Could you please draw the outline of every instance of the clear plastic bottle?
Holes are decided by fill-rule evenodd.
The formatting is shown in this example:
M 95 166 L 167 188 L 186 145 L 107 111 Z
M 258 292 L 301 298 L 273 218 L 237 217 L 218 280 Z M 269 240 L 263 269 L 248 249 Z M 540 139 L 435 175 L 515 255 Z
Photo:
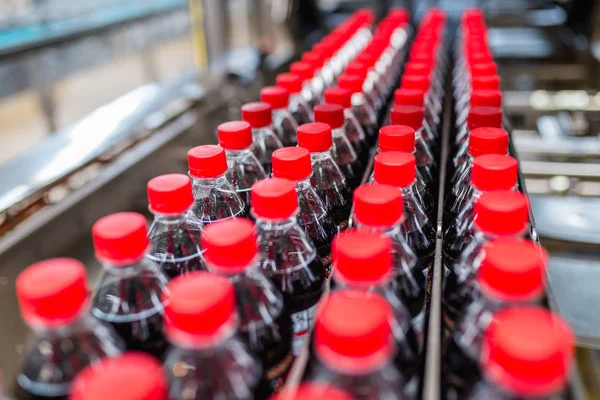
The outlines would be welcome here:
M 381 128 L 379 132 L 378 153 L 381 154 L 389 152 L 400 152 L 413 154 L 416 157 L 414 129 L 407 126 L 399 125 L 389 125 Z M 421 205 L 428 216 L 432 221 L 436 219 L 437 211 L 433 194 L 431 188 L 423 175 L 428 169 L 427 163 L 420 166 L 417 163 L 417 168 L 415 178 L 416 190 L 416 194 L 421 201 Z M 394 159 L 394 156 L 387 155 L 379 158 L 380 168 L 392 168 L 399 163 Z
M 312 81 L 314 77 L 315 73 L 315 67 L 311 64 L 307 62 L 301 61 L 297 61 L 290 64 L 290 72 L 295 74 L 301 77 L 303 86 L 302 92 L 302 96 L 311 109 L 314 109 L 315 106 L 320 103 L 321 98 L 320 93 L 317 93 L 312 85 Z
M 478 364 L 484 332 L 493 312 L 511 307 L 540 304 L 544 289 L 544 278 L 546 273 L 547 253 L 536 244 L 520 239 L 509 238 L 490 241 L 483 246 L 483 257 L 477 268 L 477 272 L 464 288 L 464 295 L 469 304 L 464 314 L 457 323 L 457 329 L 453 331 L 444 345 L 443 351 L 444 377 L 450 393 L 454 393 L 457 398 L 464 398 L 481 376 Z
M 206 399 L 247 400 L 253 399 L 257 393 L 262 372 L 260 363 L 247 348 L 242 338 L 237 335 L 240 320 L 237 310 L 235 287 L 227 278 L 207 272 L 199 271 L 184 277 L 175 278 L 170 284 L 163 300 L 167 305 L 165 309 L 165 331 L 170 343 L 164 364 L 169 383 L 169 399 L 178 399 L 202 400 Z
M 354 114 L 352 106 L 352 91 L 338 87 L 332 87 L 326 89 L 324 92 L 324 99 L 326 103 L 333 104 L 338 104 L 344 108 L 345 126 L 346 135 L 350 141 L 359 159 L 363 165 L 367 165 L 370 156 L 369 147 L 364 130 Z
M 483 192 L 497 191 L 516 190 L 518 174 L 518 161 L 512 157 L 504 155 L 491 154 L 475 157 L 471 172 L 471 185 L 464 191 L 464 195 L 456 198 L 449 211 L 451 215 L 455 216 L 448 224 L 444 234 L 444 259 L 449 260 L 455 259 L 464 249 L 473 233 L 474 209 L 475 201 L 480 198 Z
M 411 316 L 404 303 L 395 282 L 398 272 L 394 267 L 392 240 L 386 235 L 381 235 L 379 231 L 351 230 L 337 237 L 335 241 L 335 290 L 342 290 L 347 289 L 377 293 L 387 300 L 393 311 L 393 334 L 396 340 L 396 361 L 397 367 L 401 372 L 405 382 L 409 382 L 415 395 L 418 383 L 418 356 L 420 349 L 420 344 L 411 324 Z M 400 197 L 396 188 L 387 187 L 395 196 Z M 400 198 L 396 208 L 402 207 Z
M 369 147 L 371 147 L 377 142 L 377 125 L 378 127 L 377 115 L 372 105 L 367 99 L 363 92 L 363 87 L 364 79 L 358 75 L 350 74 L 342 74 L 338 80 L 339 87 L 352 91 L 352 106 L 353 112 L 365 133 Z
M 463 126 L 466 126 L 469 113 L 470 107 L 487 107 L 502 108 L 502 92 L 498 90 L 475 90 L 472 91 L 469 103 L 465 105 L 462 109 L 457 112 L 456 124 L 457 130 L 461 130 Z
M 402 374 L 395 365 L 396 347 L 392 329 L 393 311 L 388 302 L 376 293 L 346 289 L 336 291 L 330 294 L 319 307 L 314 330 L 314 343 L 315 357 L 304 382 L 321 383 L 334 385 L 347 392 L 358 400 L 393 400 L 406 398 Z
M 455 139 L 455 144 L 457 147 L 457 155 L 467 150 L 462 150 L 463 147 L 468 146 L 468 139 L 472 130 L 481 127 L 485 127 L 502 128 L 502 108 L 497 107 L 471 106 L 469 109 L 467 119 L 467 123 L 460 128 L 457 133 Z
M 337 388 L 333 384 L 319 383 L 303 383 L 292 389 L 285 390 L 271 397 L 270 400 L 320 400 L 324 399 L 333 400 L 353 400 L 353 397 L 347 393 Z
M 290 316 L 284 305 L 283 295 L 264 275 L 258 266 L 258 255 L 257 234 L 253 223 L 245 219 L 235 219 L 214 224 L 206 228 L 202 237 L 202 244 L 205 251 L 206 261 L 211 271 L 226 277 L 234 284 L 240 321 L 239 326 L 240 335 L 244 338 L 249 348 L 260 360 L 264 370 L 260 386 L 262 393 L 256 393 L 258 398 L 265 398 L 273 392 L 282 387 L 293 360 L 292 349 L 293 331 Z
M 501 80 L 498 75 L 491 75 L 487 76 L 476 76 L 471 78 L 470 82 L 470 86 L 464 91 L 460 93 L 455 107 L 459 110 L 464 108 L 469 102 L 471 90 L 500 90 Z
M 352 205 L 352 193 L 341 170 L 332 157 L 331 150 L 333 142 L 332 135 L 332 131 L 329 125 L 322 123 L 312 123 L 301 125 L 298 130 L 298 140 L 299 146 L 305 148 L 310 152 L 313 174 L 311 178 L 311 184 L 325 204 L 339 231 L 347 229 Z
M 289 93 L 285 88 L 277 86 L 264 87 L 260 92 L 261 96 L 261 101 L 270 104 L 272 108 L 273 129 L 284 146 L 294 146 L 297 144 L 296 133 L 298 126 L 298 124 L 289 110 Z
M 409 246 L 417 257 L 417 271 L 429 271 L 432 267 L 435 244 L 435 229 L 422 206 L 422 202 L 419 197 L 416 188 L 416 166 L 414 157 L 411 153 L 386 152 L 376 156 L 374 167 L 374 182 L 381 184 L 387 184 L 401 189 L 403 198 L 405 219 L 402 223 L 402 231 Z
M 197 270 L 205 269 L 200 242 L 201 229 L 197 224 L 189 223 L 189 211 L 193 203 L 192 186 L 191 179 L 185 175 L 179 174 L 166 174 L 151 179 L 147 185 L 149 208 L 154 215 L 154 219 L 149 229 L 150 248 L 147 255 L 149 259 L 160 265 L 162 269 L 170 278 Z
M 377 183 L 370 185 L 362 185 L 355 191 L 353 220 L 359 230 L 378 234 L 391 239 L 393 262 L 393 269 L 391 279 L 391 290 L 408 311 L 412 327 L 417 336 L 417 345 L 414 349 L 414 354 L 419 354 L 424 342 L 424 329 L 427 300 L 427 278 L 432 271 L 426 270 L 417 270 L 417 257 L 407 243 L 402 228 L 402 222 L 404 218 L 404 207 L 401 193 L 397 188 L 387 185 Z M 369 247 L 365 245 L 357 247 Z M 364 268 L 364 264 L 359 267 Z
M 427 114 L 434 116 L 434 121 L 439 124 L 442 104 L 441 103 L 441 98 L 438 98 L 438 94 L 434 93 L 431 87 L 431 79 L 429 76 L 421 75 L 413 75 L 405 74 L 402 78 L 402 88 L 421 90 L 425 93 L 425 103 L 424 108 L 428 108 Z M 422 135 L 424 139 L 427 143 L 433 142 L 436 138 L 433 133 L 434 133 L 427 124 Z M 424 110 L 423 114 L 425 114 Z
M 77 260 L 66 258 L 53 258 L 33 264 L 22 271 L 16 279 L 16 291 L 22 317 L 31 331 L 27 344 L 23 352 L 17 377 L 16 394 L 22 399 L 66 399 L 77 374 L 88 365 L 104 357 L 111 357 L 119 354 L 124 346 L 121 340 L 112 329 L 89 314 L 89 294 L 85 267 Z
M 453 329 L 456 322 L 460 317 L 468 305 L 469 299 L 464 297 L 466 281 L 475 273 L 476 260 L 481 256 L 482 247 L 491 240 L 499 238 L 521 237 L 526 234 L 529 220 L 529 203 L 526 196 L 521 193 L 512 191 L 484 192 L 475 204 L 475 215 L 473 236 L 464 238 L 466 243 L 465 248 L 456 260 L 443 259 L 444 271 L 444 278 L 443 285 L 444 291 L 443 302 L 444 322 L 449 329 Z
M 495 314 L 485 335 L 481 357 L 484 379 L 478 384 L 468 398 L 474 400 L 511 400 L 556 399 L 568 397 L 567 386 L 574 362 L 574 352 L 575 340 L 573 331 L 560 316 L 542 308 L 532 307 L 519 307 L 501 311 Z
M 266 174 L 270 176 L 271 170 L 271 158 L 272 152 L 279 148 L 283 147 L 282 143 L 274 132 L 272 124 L 272 108 L 268 103 L 260 102 L 253 102 L 243 105 L 241 109 L 242 119 L 250 124 L 251 128 L 253 144 L 252 150 L 263 167 Z
M 333 142 L 332 151 L 333 158 L 345 175 L 347 183 L 352 190 L 359 186 L 364 172 L 364 166 L 359 159 L 346 134 L 346 127 L 343 107 L 335 104 L 322 104 L 315 107 L 314 111 L 315 115 L 315 122 L 320 123 L 324 123 L 330 126 L 332 130 L 332 138 Z
M 161 298 L 166 289 L 168 278 L 157 264 L 145 257 L 149 244 L 146 227 L 146 220 L 142 215 L 130 212 L 123 212 L 106 216 L 100 219 L 93 225 L 92 233 L 96 257 L 103 267 L 94 287 L 92 314 L 99 319 L 112 325 L 124 340 L 128 350 L 137 350 L 144 351 L 160 358 L 166 349 L 167 344 L 163 334 L 162 316 L 164 308 Z
M 255 183 L 252 192 L 252 212 L 257 221 L 256 225 L 261 253 L 260 265 L 262 269 L 283 294 L 285 306 L 291 317 L 294 331 L 293 352 L 295 356 L 300 354 L 313 321 L 316 306 L 325 288 L 327 279 L 325 269 L 313 244 L 298 223 L 296 218 L 298 211 L 298 202 L 295 183 L 279 178 L 271 178 Z
M 484 155 L 480 153 L 488 154 L 492 153 L 496 154 L 505 154 L 509 151 L 503 151 L 506 135 L 505 136 L 506 131 L 500 128 L 487 126 L 471 129 L 468 140 L 468 145 L 462 146 L 453 158 L 453 165 L 457 170 L 468 161 L 470 156 L 472 156 L 472 150 L 475 150 L 475 154 Z M 499 148 L 494 152 L 492 152 L 496 149 L 490 148 L 494 143 Z M 473 132 L 481 132 L 475 136 Z M 506 138 L 506 143 L 509 141 Z
M 227 162 L 227 167 L 226 178 L 238 194 L 244 200 L 245 206 L 245 215 L 249 215 L 250 203 L 250 192 L 252 185 L 258 181 L 267 177 L 267 175 L 261 163 L 253 151 L 253 136 L 251 127 L 249 123 L 244 121 L 231 121 L 220 124 L 217 129 L 219 144 L 225 151 Z
M 226 155 L 224 149 L 216 145 L 203 145 L 191 149 L 188 153 L 188 166 L 193 185 L 193 192 L 195 201 L 192 210 L 191 222 L 202 226 L 221 220 L 238 217 L 246 217 L 246 204 L 226 178 L 226 174 L 228 170 Z
M 391 122 L 395 125 L 403 125 L 411 127 L 415 133 L 415 155 L 420 171 L 428 187 L 436 187 L 437 179 L 437 164 L 428 142 L 426 141 L 425 134 L 428 130 L 423 124 L 423 107 L 403 105 L 397 105 L 392 108 L 391 115 Z
M 308 103 L 307 103 L 302 94 L 303 86 L 303 80 L 299 75 L 291 73 L 281 73 L 276 78 L 276 85 L 285 88 L 289 93 L 289 110 L 292 114 L 299 126 L 300 125 L 306 123 L 312 122 L 314 117 L 312 109 Z
M 434 144 L 439 143 L 439 133 L 437 128 L 440 122 L 439 117 L 432 111 L 430 107 L 426 107 L 424 100 L 425 100 L 425 93 L 420 89 L 415 89 L 399 88 L 394 93 L 394 105 L 404 105 L 424 107 L 424 118 L 425 122 L 430 129 L 434 138 Z M 390 123 L 390 116 L 388 116 L 387 122 Z M 439 149 L 440 145 L 435 145 L 433 146 Z
M 337 231 L 336 225 L 325 204 L 311 185 L 312 169 L 310 154 L 305 148 L 297 147 L 287 147 L 273 152 L 273 177 L 287 179 L 296 183 L 296 191 L 298 195 L 299 212 L 297 218 L 299 224 L 314 244 L 329 277 L 331 270 L 332 257 L 331 252 L 331 244 Z
M 93 365 L 87 367 L 79 374 L 74 383 L 70 400 L 103 400 L 108 399 L 131 400 L 168 400 L 168 383 L 161 364 L 157 359 L 146 354 L 135 352 L 129 352 L 115 358 L 105 359 Z

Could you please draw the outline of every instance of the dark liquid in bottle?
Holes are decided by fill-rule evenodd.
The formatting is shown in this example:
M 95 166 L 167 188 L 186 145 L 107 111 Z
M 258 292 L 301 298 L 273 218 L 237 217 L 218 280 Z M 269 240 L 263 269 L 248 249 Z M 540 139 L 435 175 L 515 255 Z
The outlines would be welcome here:
M 236 284 L 236 295 L 241 323 L 240 332 L 251 350 L 259 359 L 263 367 L 263 376 L 255 392 L 255 398 L 265 399 L 282 386 L 293 361 L 292 348 L 293 333 L 291 320 L 288 312 L 284 306 L 280 313 L 271 321 L 266 321 L 262 316 L 259 306 L 261 298 L 266 295 L 260 286 L 250 284 L 247 280 Z
M 304 222 L 302 216 L 302 212 L 301 212 L 298 219 L 300 226 L 304 228 L 305 233 L 309 236 L 316 248 L 319 256 L 326 271 L 327 277 L 331 276 L 332 261 L 331 248 L 331 244 L 337 232 L 337 228 L 333 220 L 329 215 L 325 215 L 324 218 L 314 221 L 314 219 L 308 219 L 308 222 Z
M 361 121 L 360 123 L 365 133 L 366 139 L 367 144 L 369 149 L 373 147 L 377 142 L 377 138 L 378 134 L 376 126 L 367 121 Z
M 148 258 L 160 265 L 163 271 L 167 274 L 169 278 L 173 278 L 179 275 L 196 271 L 206 269 L 202 258 L 200 246 L 200 230 L 191 228 L 185 225 L 181 225 L 176 227 L 172 230 L 150 238 L 151 243 L 151 247 Z
M 361 183 L 362 178 L 364 173 L 364 167 L 360 160 L 357 159 L 351 162 L 338 164 L 339 167 L 344 175 L 346 179 L 347 184 L 351 190 L 356 189 Z
M 456 342 L 455 337 L 450 337 L 443 352 L 443 375 L 442 384 L 449 398 L 453 398 L 458 399 L 463 398 L 467 398 L 469 393 L 481 378 L 481 373 L 477 361 L 468 356 L 460 347 Z
M 324 201 L 329 212 L 339 231 L 348 229 L 348 221 L 350 216 L 352 204 L 352 194 L 348 187 L 345 186 L 335 187 L 325 190 L 315 189 L 320 198 Z
M 14 392 L 15 398 L 19 400 L 68 400 L 68 396 L 47 396 L 35 395 L 26 391 L 26 390 L 17 385 L 16 386 Z

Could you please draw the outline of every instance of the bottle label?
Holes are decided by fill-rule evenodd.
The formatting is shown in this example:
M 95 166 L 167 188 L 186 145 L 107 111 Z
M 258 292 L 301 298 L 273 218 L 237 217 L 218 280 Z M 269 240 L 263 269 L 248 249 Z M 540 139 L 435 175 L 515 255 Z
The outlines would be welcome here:
M 338 229 L 339 232 L 343 231 L 347 229 L 349 225 L 349 221 L 348 219 L 343 221 L 339 224 Z
M 322 263 L 325 269 L 326 277 L 328 280 L 331 275 L 332 271 L 332 256 L 333 255 L 329 254 L 326 256 L 321 258 Z
M 283 386 L 288 373 L 292 364 L 293 356 L 291 351 L 281 362 L 266 371 L 266 377 L 273 392 L 275 392 Z
M 307 309 L 291 314 L 292 323 L 293 327 L 294 338 L 292 342 L 292 349 L 294 356 L 298 356 L 301 352 L 306 338 L 312 325 L 314 318 L 316 310 L 317 305 L 316 304 L 311 307 Z

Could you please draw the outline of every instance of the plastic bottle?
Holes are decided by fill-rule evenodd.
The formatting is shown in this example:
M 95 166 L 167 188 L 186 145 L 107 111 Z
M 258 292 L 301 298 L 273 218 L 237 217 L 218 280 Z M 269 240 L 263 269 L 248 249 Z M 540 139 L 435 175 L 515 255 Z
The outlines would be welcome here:
M 324 383 L 334 385 L 347 392 L 357 400 L 370 399 L 405 399 L 404 384 L 401 372 L 395 367 L 394 358 L 396 350 L 391 323 L 393 316 L 392 308 L 384 298 L 377 294 L 346 289 L 332 292 L 319 307 L 314 332 L 315 365 L 309 368 L 309 373 L 304 380 L 311 383 Z
M 252 137 L 253 145 L 252 149 L 257 158 L 260 162 L 266 174 L 270 176 L 271 170 L 271 158 L 272 152 L 279 148 L 283 147 L 282 143 L 274 132 L 272 124 L 272 109 L 269 104 L 262 102 L 252 102 L 242 106 L 241 111 L 243 120 L 249 123 L 252 128 Z
M 454 216 L 448 218 L 448 224 L 444 234 L 444 259 L 456 259 L 469 242 L 473 234 L 474 204 L 481 196 L 483 192 L 497 191 L 516 190 L 518 174 L 518 161 L 512 157 L 504 155 L 491 154 L 475 157 L 471 171 L 471 185 L 464 191 L 462 196 L 456 197 L 447 214 Z
M 411 324 L 411 316 L 404 303 L 395 281 L 400 272 L 395 268 L 392 252 L 394 248 L 390 237 L 381 235 L 378 231 L 351 230 L 335 238 L 335 277 L 336 288 L 377 293 L 387 300 L 393 311 L 393 334 L 396 340 L 396 359 L 397 367 L 401 372 L 405 382 L 411 382 L 415 395 L 418 381 L 417 373 L 420 344 Z M 393 192 L 398 197 L 397 190 L 388 186 L 388 193 Z M 401 208 L 401 198 L 397 206 Z
M 293 389 L 285 390 L 271 397 L 270 400 L 320 400 L 324 399 L 333 400 L 353 400 L 352 396 L 330 384 L 320 383 L 303 383 Z
M 296 74 L 290 73 L 281 73 L 276 78 L 276 85 L 285 88 L 289 93 L 289 110 L 292 114 L 299 126 L 300 125 L 306 123 L 312 122 L 314 117 L 313 114 L 312 109 L 308 103 L 307 103 L 302 94 L 303 84 L 302 78 Z
M 422 206 L 417 194 L 415 181 L 416 167 L 414 155 L 407 153 L 387 152 L 375 156 L 374 175 L 374 183 L 387 184 L 401 189 L 403 198 L 405 219 L 402 223 L 402 231 L 409 246 L 418 258 L 416 270 L 421 271 L 429 271 L 432 267 L 435 244 L 435 230 L 425 211 Z
M 168 278 L 161 270 L 159 266 L 145 257 L 149 244 L 146 228 L 146 220 L 142 215 L 130 212 L 123 212 L 106 216 L 100 219 L 93 225 L 92 234 L 96 257 L 103 267 L 94 289 L 93 298 L 92 314 L 99 319 L 112 325 L 124 341 L 128 350 L 141 350 L 158 357 L 162 356 L 167 346 L 163 333 L 162 314 L 165 307 L 160 298 L 166 289 Z
M 431 115 L 434 122 L 439 123 L 442 105 L 441 100 L 431 87 L 431 79 L 429 76 L 421 75 L 415 75 L 405 74 L 402 78 L 402 87 L 408 89 L 420 90 L 425 93 L 424 108 L 428 108 L 427 114 Z M 432 129 L 427 124 L 423 134 L 424 139 L 428 142 L 433 142 L 436 138 Z M 423 114 L 426 114 L 424 109 Z
M 270 178 L 259 182 L 252 187 L 252 212 L 255 218 L 261 253 L 260 266 L 283 294 L 285 306 L 291 317 L 294 331 L 293 354 L 297 356 L 301 351 L 313 321 L 316 307 L 326 285 L 326 271 L 314 246 L 297 222 L 298 200 L 294 183 L 281 178 Z
M 412 328 L 417 336 L 417 345 L 414 349 L 415 354 L 419 354 L 424 342 L 424 332 L 425 316 L 428 299 L 427 295 L 428 277 L 431 271 L 418 269 L 416 256 L 407 243 L 401 226 L 404 218 L 404 208 L 401 192 L 396 188 L 389 185 L 378 184 L 360 186 L 354 193 L 354 209 L 353 220 L 359 230 L 378 234 L 391 240 L 392 247 L 393 269 L 391 279 L 392 291 L 409 313 Z M 359 249 L 368 245 L 358 246 Z
M 365 132 L 354 114 L 352 106 L 352 94 L 349 90 L 338 87 L 332 87 L 326 89 L 324 92 L 324 99 L 326 103 L 333 104 L 338 104 L 344 108 L 345 126 L 346 135 L 350 141 L 359 159 L 364 166 L 369 162 L 369 145 L 366 138 Z
M 536 244 L 522 239 L 508 238 L 490 241 L 483 246 L 483 256 L 476 273 L 463 288 L 464 302 L 469 304 L 464 311 L 464 315 L 458 319 L 457 328 L 451 335 L 444 346 L 443 354 L 445 377 L 450 391 L 455 393 L 457 398 L 464 398 L 480 377 L 479 362 L 484 331 L 493 312 L 516 306 L 541 304 L 544 288 L 544 278 L 546 273 L 547 253 Z
M 231 121 L 220 124 L 217 129 L 219 144 L 225 151 L 227 162 L 227 167 L 226 177 L 228 181 L 243 200 L 245 204 L 245 215 L 249 215 L 250 203 L 250 192 L 252 185 L 258 181 L 267 177 L 265 170 L 253 151 L 253 136 L 251 127 L 249 123 L 244 121 Z
M 320 123 L 325 123 L 331 127 L 333 144 L 332 149 L 332 154 L 335 161 L 345 175 L 347 183 L 352 190 L 359 186 L 364 172 L 364 166 L 358 158 L 357 155 L 346 134 L 346 127 L 343 107 L 335 104 L 320 104 L 314 108 L 315 122 Z
M 195 201 L 192 207 L 192 222 L 202 226 L 221 220 L 238 217 L 246 217 L 246 204 L 226 178 L 227 169 L 228 171 L 226 156 L 224 149 L 216 145 L 203 145 L 191 149 L 188 153 L 188 166 L 193 185 L 193 192 Z
M 331 252 L 331 244 L 337 231 L 336 225 L 325 204 L 311 185 L 312 169 L 310 154 L 305 148 L 297 147 L 287 147 L 273 152 L 273 177 L 286 179 L 295 182 L 299 208 L 297 219 L 299 224 L 314 244 L 329 278 L 331 272 L 332 257 Z
M 201 229 L 197 224 L 189 223 L 189 211 L 193 203 L 192 186 L 191 179 L 185 175 L 179 174 L 166 174 L 151 179 L 147 185 L 149 208 L 154 215 L 154 219 L 149 229 L 150 248 L 147 255 L 149 259 L 160 265 L 162 269 L 170 278 L 197 270 L 205 269 L 200 242 Z
M 305 148 L 310 152 L 313 174 L 311 178 L 311 184 L 325 204 L 339 231 L 347 229 L 351 208 L 351 199 L 352 193 L 342 172 L 332 157 L 331 150 L 333 142 L 332 137 L 332 131 L 329 125 L 322 123 L 311 123 L 302 125 L 298 128 L 298 140 L 299 146 Z
M 558 315 L 544 309 L 532 307 L 506 309 L 495 314 L 489 327 L 486 331 L 481 354 L 481 363 L 483 367 L 484 380 L 474 389 L 469 398 L 475 400 L 489 399 L 494 400 L 499 399 L 506 400 L 519 399 L 562 398 L 566 395 L 568 380 L 574 364 L 574 334 L 566 322 Z
M 292 363 L 292 342 L 293 338 L 292 323 L 281 293 L 264 275 L 258 266 L 258 253 L 257 236 L 253 223 L 245 219 L 237 219 L 220 222 L 207 227 L 202 236 L 202 243 L 206 256 L 206 261 L 211 271 L 226 277 L 234 284 L 240 321 L 238 329 L 251 351 L 260 359 L 264 370 L 261 382 L 262 392 L 260 398 L 264 398 L 282 386 Z
M 105 359 L 91 366 L 86 367 L 78 376 L 73 385 L 73 391 L 69 400 L 104 400 L 108 399 L 131 400 L 168 400 L 168 383 L 161 364 L 158 360 L 144 353 L 130 352 L 115 358 Z
M 403 125 L 389 125 L 381 128 L 379 132 L 378 153 L 395 152 L 405 152 L 413 154 L 416 158 L 415 139 L 414 129 Z M 416 159 L 417 165 L 415 178 L 416 190 L 416 196 L 420 199 L 421 205 L 426 213 L 432 221 L 436 219 L 437 211 L 435 207 L 435 203 L 431 188 L 424 176 L 428 171 L 428 167 L 424 160 L 421 159 L 422 165 L 418 166 L 418 159 Z M 380 160 L 386 160 L 392 163 L 391 165 L 397 164 L 392 156 L 379 157 Z M 383 165 L 378 168 L 386 168 Z
M 264 87 L 260 92 L 261 96 L 261 101 L 271 105 L 272 111 L 273 129 L 282 143 L 286 146 L 294 146 L 297 144 L 296 133 L 298 126 L 298 124 L 289 110 L 289 93 L 285 88 L 277 86 Z
M 77 260 L 66 258 L 56 258 L 35 263 L 22 271 L 16 279 L 16 292 L 22 317 L 31 331 L 27 344 L 23 352 L 17 379 L 16 395 L 24 399 L 67 399 L 74 378 L 85 366 L 106 356 L 116 356 L 123 350 L 123 343 L 113 330 L 89 314 L 89 294 L 85 267 Z
M 163 300 L 167 305 L 165 309 L 165 331 L 170 343 L 164 364 L 169 383 L 169 398 L 197 400 L 206 399 L 252 399 L 262 392 L 257 391 L 262 372 L 261 364 L 248 350 L 242 338 L 238 336 L 239 320 L 234 286 L 227 278 L 207 272 L 199 271 L 184 277 L 176 278 L 171 282 Z
M 437 164 L 429 144 L 425 136 L 428 129 L 423 126 L 423 107 L 413 106 L 407 106 L 397 105 L 392 108 L 391 115 L 391 122 L 395 125 L 403 125 L 408 126 L 414 130 L 415 134 L 415 156 L 424 180 L 429 187 L 435 187 L 437 182 Z
M 358 75 L 350 74 L 342 74 L 338 80 L 339 87 L 352 91 L 352 106 L 353 112 L 365 133 L 369 147 L 371 147 L 377 142 L 377 127 L 378 123 L 377 119 L 377 115 L 371 103 L 370 104 L 363 92 L 363 87 L 364 79 Z
M 444 289 L 443 304 L 446 324 L 449 329 L 453 329 L 455 322 L 462 315 L 467 305 L 463 293 L 465 284 L 475 271 L 476 261 L 481 255 L 482 247 L 491 240 L 499 238 L 521 237 L 526 235 L 529 218 L 529 204 L 526 196 L 519 192 L 507 191 L 484 192 L 475 204 L 475 210 L 474 233 L 472 238 L 455 262 L 451 259 L 444 259 L 444 280 L 443 285 Z
M 457 155 L 467 150 L 461 150 L 464 146 L 468 146 L 468 141 L 471 130 L 481 127 L 485 127 L 502 128 L 502 109 L 498 107 L 473 106 L 469 108 L 467 119 L 467 123 L 457 132 L 455 139 L 455 144 L 457 148 Z
M 502 92 L 499 90 L 475 90 L 472 91 L 469 103 L 464 106 L 461 110 L 457 111 L 456 125 L 458 132 L 466 125 L 470 107 L 489 107 L 502 108 Z
M 306 102 L 312 110 L 318 104 L 319 104 L 322 98 L 322 93 L 318 93 L 314 87 L 313 88 L 312 82 L 315 72 L 316 67 L 310 63 L 302 61 L 297 61 L 290 64 L 290 73 L 293 73 L 301 77 L 303 83 L 302 96 Z

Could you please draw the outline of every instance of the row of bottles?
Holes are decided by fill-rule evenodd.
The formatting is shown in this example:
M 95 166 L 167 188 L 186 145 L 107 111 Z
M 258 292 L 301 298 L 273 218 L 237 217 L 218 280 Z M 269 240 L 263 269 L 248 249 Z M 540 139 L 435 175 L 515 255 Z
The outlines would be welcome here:
M 509 155 L 509 134 L 503 128 L 501 80 L 487 42 L 487 28 L 481 10 L 470 9 L 462 15 L 455 46 L 452 81 L 455 123 L 450 141 L 451 153 L 443 218 L 444 235 L 443 240 L 443 321 L 444 331 L 442 356 L 443 388 L 447 399 L 518 399 L 561 398 L 565 393 L 573 358 L 573 333 L 567 324 L 557 315 L 543 308 L 548 254 L 529 238 L 529 201 L 519 190 L 517 160 Z

